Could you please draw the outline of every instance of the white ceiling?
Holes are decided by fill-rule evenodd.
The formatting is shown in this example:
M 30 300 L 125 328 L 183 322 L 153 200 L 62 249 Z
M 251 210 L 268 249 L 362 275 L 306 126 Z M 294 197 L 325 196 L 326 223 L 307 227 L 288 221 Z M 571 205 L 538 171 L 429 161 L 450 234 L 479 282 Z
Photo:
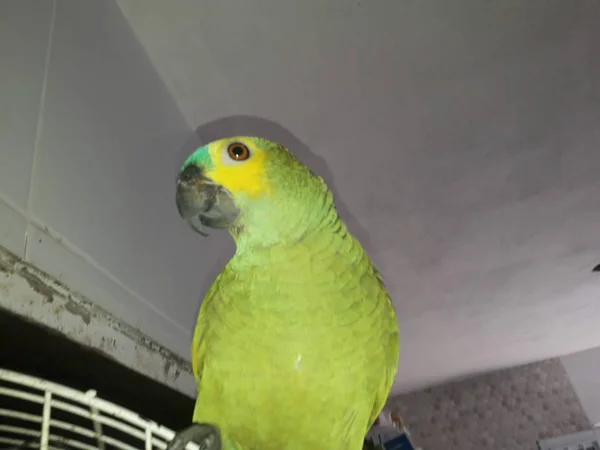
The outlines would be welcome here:
M 600 345 L 600 277 L 590 270 L 600 259 L 600 12 L 600 2 L 523 2 L 355 0 L 250 1 L 218 0 L 120 0 L 122 10 L 185 117 L 204 140 L 240 133 L 262 134 L 283 142 L 329 181 L 336 192 L 341 212 L 382 270 L 398 310 L 403 346 L 395 393 L 457 377 Z

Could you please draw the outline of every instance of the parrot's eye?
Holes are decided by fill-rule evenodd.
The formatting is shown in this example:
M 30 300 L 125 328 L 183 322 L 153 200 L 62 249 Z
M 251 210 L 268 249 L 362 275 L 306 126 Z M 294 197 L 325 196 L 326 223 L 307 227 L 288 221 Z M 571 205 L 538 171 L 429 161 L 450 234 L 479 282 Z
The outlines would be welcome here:
M 241 143 L 233 143 L 228 146 L 227 151 L 229 157 L 233 160 L 238 161 L 242 161 L 247 160 L 250 156 L 250 152 L 247 146 Z

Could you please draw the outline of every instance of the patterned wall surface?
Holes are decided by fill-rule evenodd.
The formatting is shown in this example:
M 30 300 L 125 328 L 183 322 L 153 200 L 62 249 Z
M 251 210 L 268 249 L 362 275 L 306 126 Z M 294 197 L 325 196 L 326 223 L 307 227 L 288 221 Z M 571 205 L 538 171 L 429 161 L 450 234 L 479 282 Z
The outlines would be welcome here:
M 389 407 L 400 411 L 415 444 L 425 450 L 537 450 L 536 440 L 589 429 L 591 426 L 559 359 L 554 359 L 510 369 L 496 372 L 396 397 L 390 401 Z

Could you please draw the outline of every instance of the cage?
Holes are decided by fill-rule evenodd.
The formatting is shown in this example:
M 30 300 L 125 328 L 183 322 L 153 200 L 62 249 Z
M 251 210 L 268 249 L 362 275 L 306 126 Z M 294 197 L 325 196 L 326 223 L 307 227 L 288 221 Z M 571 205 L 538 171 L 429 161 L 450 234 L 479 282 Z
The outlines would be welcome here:
M 123 407 L 100 398 L 94 390 L 83 392 L 43 379 L 0 368 L 0 449 L 5 450 L 11 449 L 74 450 L 163 450 L 175 434 L 172 430 Z M 197 445 L 190 443 L 185 450 L 200 450 Z

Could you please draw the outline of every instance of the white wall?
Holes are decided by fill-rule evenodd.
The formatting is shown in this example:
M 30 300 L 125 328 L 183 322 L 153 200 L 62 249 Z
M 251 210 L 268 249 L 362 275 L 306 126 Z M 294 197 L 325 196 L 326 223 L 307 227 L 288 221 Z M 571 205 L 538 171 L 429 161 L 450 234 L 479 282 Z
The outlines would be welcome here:
M 563 364 L 582 405 L 589 419 L 592 424 L 600 424 L 600 347 L 596 347 L 591 349 L 571 354 L 561 358 Z
M 599 256 L 600 190 L 600 2 L 531 1 L 507 0 L 493 2 L 435 0 L 423 2 L 385 1 L 177 0 L 118 0 L 121 9 L 189 122 L 195 127 L 217 117 L 241 113 L 276 121 L 300 139 L 294 139 L 257 124 L 222 127 L 229 134 L 240 129 L 284 142 L 304 159 L 335 188 L 338 204 L 346 204 L 342 215 L 367 248 L 383 275 L 398 310 L 402 343 L 400 364 L 394 392 L 405 392 L 459 377 L 571 353 L 600 344 L 599 278 L 590 272 Z
M 174 352 L 188 358 L 192 326 L 207 283 L 233 248 L 226 234 L 205 240 L 192 233 L 178 217 L 174 203 L 174 178 L 179 165 L 196 144 L 192 132 L 113 1 L 82 2 L 78 0 L 2 0 L 0 10 L 0 244 L 68 285 L 123 321 L 129 323 Z
M 391 15 L 384 2 L 299 2 L 288 10 L 285 3 L 259 2 L 233 14 L 224 2 L 180 2 L 177 9 L 165 0 L 119 2 L 169 85 L 167 89 L 113 0 L 1 0 L 0 13 L 0 244 L 47 272 L 176 353 L 188 358 L 191 331 L 203 293 L 234 247 L 224 232 L 203 241 L 178 219 L 174 204 L 174 178 L 178 166 L 195 145 L 189 123 L 197 126 L 219 117 L 248 112 L 281 121 L 308 141 L 305 145 L 264 123 L 239 119 L 244 131 L 266 135 L 303 151 L 307 163 L 342 191 L 350 210 L 370 232 L 372 247 L 400 307 L 404 343 L 400 377 L 407 386 L 566 352 L 597 344 L 597 334 L 589 327 L 564 323 L 596 323 L 597 277 L 591 278 L 588 270 L 597 263 L 598 159 L 598 78 L 596 20 L 600 11 L 591 3 L 574 8 L 556 0 L 546 7 L 465 9 L 464 2 L 446 9 L 430 5 L 402 7 Z M 32 317 L 39 317 L 18 294 L 6 304 Z M 205 140 L 232 129 L 224 121 L 202 132 Z M 383 152 L 401 136 L 402 150 L 389 159 Z M 382 72 L 374 48 L 395 61 Z M 579 372 L 564 362 L 579 392 L 577 374 L 587 374 L 588 361 Z M 185 121 L 169 92 L 175 93 L 190 122 Z M 402 39 L 399 53 L 391 52 L 398 32 Z M 372 151 L 380 150 L 382 164 L 373 164 Z M 314 21 L 317 4 L 328 10 Z M 379 33 L 363 33 L 374 22 Z M 583 406 L 594 397 L 582 391 Z M 128 364 L 140 368 L 140 362 L 130 358 Z M 477 351 L 481 344 L 495 352 Z M 283 13 L 288 20 L 269 19 Z

